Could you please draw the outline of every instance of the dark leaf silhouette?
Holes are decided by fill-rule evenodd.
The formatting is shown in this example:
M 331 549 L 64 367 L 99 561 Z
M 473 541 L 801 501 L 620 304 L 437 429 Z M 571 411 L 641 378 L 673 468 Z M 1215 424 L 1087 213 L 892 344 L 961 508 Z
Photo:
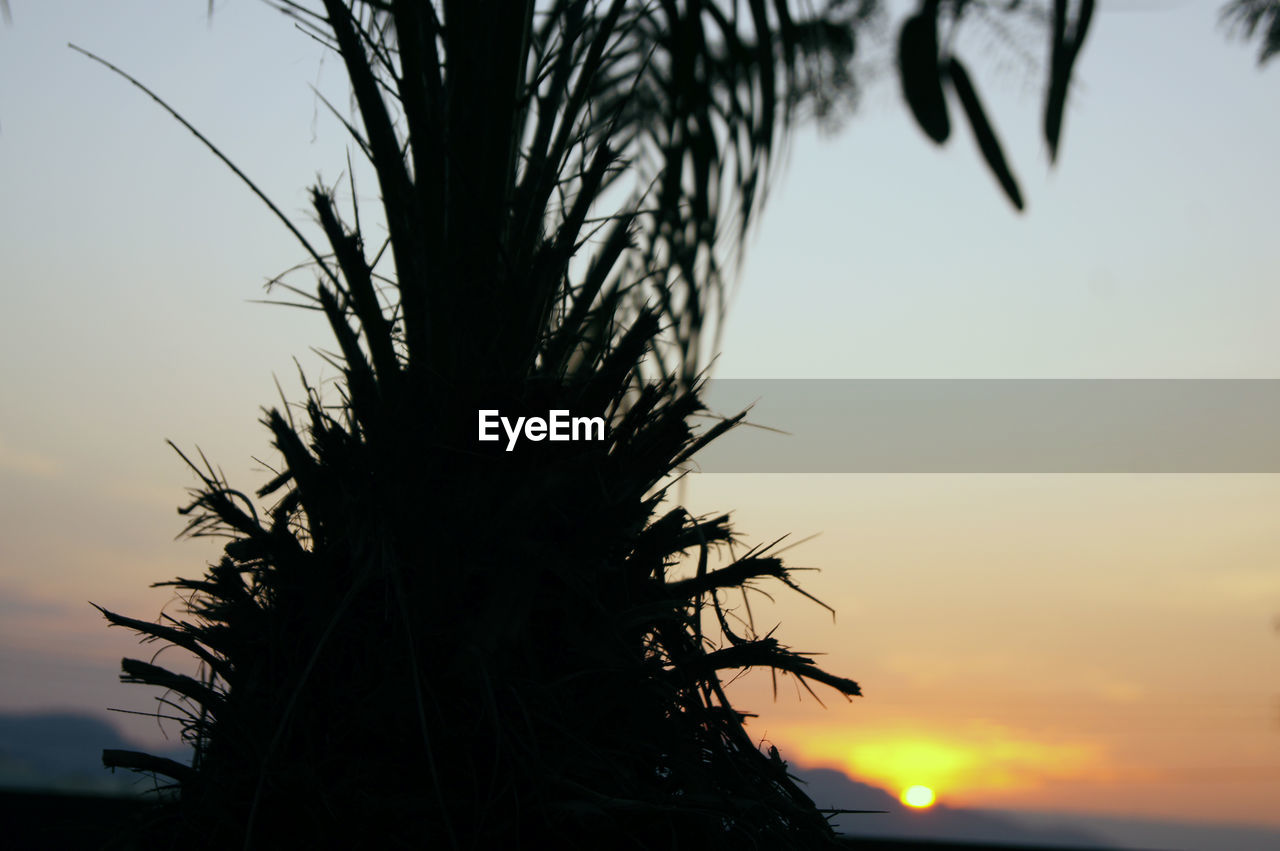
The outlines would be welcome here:
M 971 81 L 963 66 L 955 76 L 948 72 L 954 60 L 950 50 L 963 21 L 976 16 L 992 24 L 993 9 L 967 0 L 924 0 L 918 10 L 905 21 L 899 33 L 898 68 L 903 95 L 918 125 L 929 138 L 941 145 L 949 139 L 950 125 L 943 82 L 949 77 L 958 77 L 957 90 L 986 162 L 1017 209 L 1023 209 L 1021 195 Z M 1068 23 L 1069 0 L 1050 0 L 1052 9 L 1013 3 L 1001 8 L 1000 14 L 1028 16 L 1038 27 L 1046 18 L 1049 22 L 1050 48 L 1049 74 L 1044 107 L 1044 131 L 1051 162 L 1055 161 L 1059 150 L 1063 115 L 1070 82 L 1094 12 L 1094 0 L 1080 0 L 1074 23 Z M 946 44 L 940 43 L 939 28 L 945 23 L 947 30 Z
M 948 60 L 947 73 L 965 112 L 984 158 L 1014 207 L 1020 211 L 1024 208 L 1022 196 L 1016 181 L 1007 164 L 999 142 L 986 116 L 976 91 L 966 70 L 958 58 L 952 57 Z
M 926 135 L 939 145 L 949 137 L 950 127 L 942 84 L 942 74 L 937 33 L 939 5 L 938 0 L 925 0 L 921 9 L 904 23 L 900 31 L 898 57 L 899 73 L 904 96 L 917 122 Z
M 1232 30 L 1246 38 L 1253 38 L 1257 33 L 1261 32 L 1258 62 L 1260 66 L 1280 52 L 1280 0 L 1234 0 L 1222 9 L 1221 18 Z
M 1069 87 L 1075 63 L 1088 31 L 1094 10 L 1094 0 L 1081 0 L 1075 23 L 1068 32 L 1067 17 L 1069 0 L 1053 0 L 1053 18 L 1051 40 L 1049 81 L 1045 107 L 1044 128 L 1045 138 L 1049 146 L 1050 162 L 1055 161 L 1058 153 L 1063 116 Z

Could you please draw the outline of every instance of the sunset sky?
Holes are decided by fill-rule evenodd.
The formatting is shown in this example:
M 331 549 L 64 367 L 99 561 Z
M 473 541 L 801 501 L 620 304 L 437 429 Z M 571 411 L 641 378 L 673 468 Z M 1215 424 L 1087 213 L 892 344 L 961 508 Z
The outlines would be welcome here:
M 333 378 L 308 347 L 329 345 L 324 323 L 307 312 L 254 304 L 266 280 L 302 259 L 300 247 L 228 170 L 143 94 L 66 47 L 72 41 L 111 60 L 153 87 L 222 147 L 286 211 L 307 222 L 306 189 L 318 176 L 332 184 L 346 169 L 344 132 L 308 89 L 312 83 L 343 105 L 341 68 L 260 1 L 226 0 L 207 23 L 204 2 L 11 2 L 13 21 L 0 35 L 0 709 L 152 707 L 147 692 L 116 683 L 119 657 L 152 653 L 101 620 L 86 601 L 142 617 L 176 605 L 150 582 L 200 573 L 214 545 L 173 539 L 183 526 L 174 509 L 193 480 L 163 440 L 202 450 L 246 491 L 265 480 L 254 455 L 270 460 L 258 408 L 298 394 L 295 355 L 311 377 Z M 800 764 L 833 766 L 891 790 L 927 784 L 948 804 L 1280 824 L 1280 475 L 785 475 L 694 475 L 682 492 L 694 511 L 730 511 L 748 542 L 819 536 L 786 553 L 805 588 L 837 609 L 837 617 L 783 588 L 752 601 L 756 626 L 797 649 L 824 653 L 823 666 L 861 682 L 866 695 L 851 703 L 819 689 L 825 708 L 781 679 L 775 703 L 768 674 L 750 674 L 731 687 L 740 709 L 758 713 L 748 730 Z M 1040 136 L 1041 70 L 979 29 L 961 43 L 1029 203 L 1021 217 L 1009 209 L 963 127 L 939 150 L 913 126 L 888 69 L 889 44 L 870 45 L 862 106 L 835 134 L 799 131 L 747 253 L 714 374 L 742 378 L 1280 378 L 1280 296 L 1275 239 L 1280 182 L 1280 64 L 1258 70 L 1255 47 L 1225 37 L 1213 2 L 1104 2 L 1079 64 L 1058 165 L 1050 170 Z M 154 721 L 116 717 L 133 736 L 155 742 Z M 374 182 L 359 170 L 357 192 L 374 202 Z

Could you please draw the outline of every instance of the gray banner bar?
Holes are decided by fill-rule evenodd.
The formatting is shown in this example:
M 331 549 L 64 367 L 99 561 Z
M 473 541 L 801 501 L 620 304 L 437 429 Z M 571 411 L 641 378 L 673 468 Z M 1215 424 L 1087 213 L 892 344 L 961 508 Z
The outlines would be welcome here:
M 776 473 L 1280 473 L 1280 379 L 1190 379 L 934 380 L 712 379 L 703 398 L 713 413 L 730 416 L 750 406 L 748 422 L 789 434 L 745 426 L 733 430 L 698 454 L 695 465 L 703 472 Z

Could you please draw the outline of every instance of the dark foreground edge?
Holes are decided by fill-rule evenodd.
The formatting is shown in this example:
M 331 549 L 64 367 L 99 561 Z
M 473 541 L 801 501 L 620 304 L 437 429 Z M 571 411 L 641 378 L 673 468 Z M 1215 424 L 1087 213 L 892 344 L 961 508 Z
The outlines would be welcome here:
M 0 789 L 0 823 L 3 827 L 3 844 L 6 851 L 46 851 L 53 848 L 65 851 L 125 851 L 132 846 L 112 841 L 145 810 L 148 804 L 141 799 L 82 794 Z M 1045 847 L 1014 845 L 845 837 L 848 848 L 863 851 L 1037 851 L 1050 851 Z M 1051 851 L 1073 851 L 1056 847 Z

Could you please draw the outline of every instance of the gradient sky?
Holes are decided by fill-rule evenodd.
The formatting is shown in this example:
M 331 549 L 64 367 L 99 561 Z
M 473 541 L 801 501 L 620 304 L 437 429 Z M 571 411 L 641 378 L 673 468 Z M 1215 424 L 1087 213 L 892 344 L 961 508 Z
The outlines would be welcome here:
M 318 175 L 332 183 L 346 168 L 343 131 L 309 92 L 312 83 L 344 105 L 339 66 L 258 1 L 228 0 L 207 24 L 204 2 L 11 2 L 14 25 L 0 29 L 0 552 L 0 708 L 149 708 L 149 695 L 115 682 L 119 656 L 139 654 L 131 635 L 105 628 L 86 600 L 144 617 L 173 601 L 148 583 L 200 571 L 213 546 L 172 540 L 182 523 L 173 510 L 192 481 L 163 439 L 202 449 L 245 489 L 258 485 L 268 443 L 257 409 L 277 400 L 273 375 L 296 398 L 295 355 L 312 376 L 333 377 L 308 349 L 329 344 L 324 324 L 308 313 L 254 304 L 265 280 L 302 259 L 301 249 L 228 170 L 142 93 L 65 47 L 72 40 L 145 80 L 226 150 L 288 212 L 306 220 L 306 188 Z M 798 761 L 835 766 L 887 787 L 931 783 L 949 803 L 1280 823 L 1280 522 L 1280 476 L 698 476 L 685 492 L 695 511 L 731 510 L 749 541 L 823 533 L 790 553 L 807 588 L 838 609 L 838 618 L 783 590 L 775 607 L 756 602 L 757 626 L 782 622 L 777 636 L 863 683 L 867 696 L 849 704 L 828 691 L 825 710 L 783 681 L 775 704 L 767 674 L 733 684 L 741 708 L 761 714 L 749 727 Z M 1011 212 L 963 128 L 940 150 L 914 128 L 885 69 L 886 45 L 872 46 L 864 103 L 836 135 L 800 131 L 749 250 L 715 374 L 727 377 L 1280 377 L 1274 205 L 1280 197 L 1280 71 L 1255 67 L 1256 48 L 1226 39 L 1214 3 L 1125 1 L 1104 5 L 1080 60 L 1058 167 L 1049 169 L 1039 135 L 1040 69 L 977 30 L 961 43 L 1029 201 L 1026 215 Z M 132 719 L 128 731 L 154 740 L 154 722 Z M 374 183 L 357 169 L 359 195 L 375 196 Z

